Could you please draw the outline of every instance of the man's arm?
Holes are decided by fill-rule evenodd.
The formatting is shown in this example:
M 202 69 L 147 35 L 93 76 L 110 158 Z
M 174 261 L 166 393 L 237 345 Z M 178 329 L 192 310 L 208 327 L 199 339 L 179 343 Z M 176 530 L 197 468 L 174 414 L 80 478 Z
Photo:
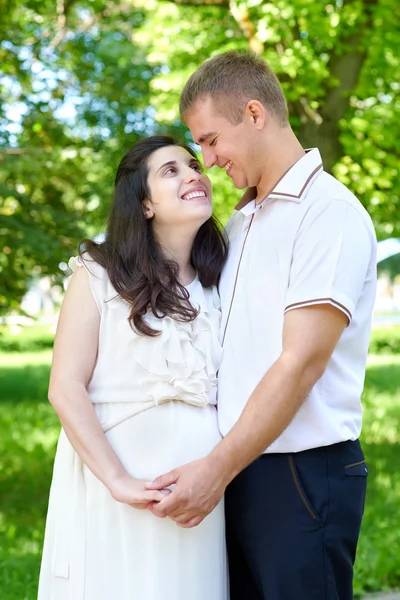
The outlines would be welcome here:
M 211 454 L 216 462 L 223 463 L 230 480 L 254 460 L 269 446 L 274 442 L 290 423 L 313 387 L 324 372 L 327 364 L 348 322 L 346 315 L 338 309 L 328 304 L 324 304 L 290 311 L 285 315 L 283 333 L 283 349 L 281 355 L 262 379 L 252 394 L 239 420 L 227 435 Z
M 153 512 L 160 517 L 169 516 L 182 526 L 189 527 L 196 525 L 215 508 L 230 481 L 265 450 L 284 430 L 292 420 L 314 385 L 323 374 L 330 357 L 348 322 L 347 316 L 329 303 L 288 311 L 284 319 L 282 354 L 264 376 L 251 395 L 239 420 L 227 435 L 207 457 L 176 469 L 148 484 L 149 489 L 161 489 L 175 483 L 177 484 L 171 495 L 156 506 Z

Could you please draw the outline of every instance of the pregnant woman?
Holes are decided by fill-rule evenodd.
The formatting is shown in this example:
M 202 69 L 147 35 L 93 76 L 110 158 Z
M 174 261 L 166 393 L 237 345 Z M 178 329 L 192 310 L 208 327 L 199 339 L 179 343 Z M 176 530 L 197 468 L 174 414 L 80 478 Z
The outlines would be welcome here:
M 178 527 L 171 519 L 159 519 L 150 511 L 170 490 L 152 491 L 145 489 L 146 482 L 167 471 L 208 454 L 220 440 L 216 415 L 216 378 L 221 350 L 218 340 L 220 313 L 216 286 L 226 254 L 225 240 L 212 216 L 211 185 L 193 152 L 166 136 L 155 136 L 139 142 L 121 161 L 116 175 L 114 200 L 104 243 L 84 241 L 79 258 L 70 261 L 74 273 L 63 302 L 55 342 L 49 396 L 63 426 L 58 444 L 50 496 L 39 586 L 39 600 L 227 600 L 227 576 L 222 502 L 197 528 Z

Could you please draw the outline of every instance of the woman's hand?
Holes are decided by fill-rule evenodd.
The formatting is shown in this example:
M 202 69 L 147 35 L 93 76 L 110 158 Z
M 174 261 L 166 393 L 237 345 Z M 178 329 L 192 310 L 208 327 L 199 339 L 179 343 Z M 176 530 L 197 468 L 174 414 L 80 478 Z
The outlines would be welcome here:
M 109 486 L 109 490 L 112 496 L 116 501 L 127 504 L 137 509 L 146 509 L 159 502 L 172 492 L 168 489 L 156 490 L 149 490 L 145 488 L 146 480 L 135 479 L 126 473 L 115 478 Z

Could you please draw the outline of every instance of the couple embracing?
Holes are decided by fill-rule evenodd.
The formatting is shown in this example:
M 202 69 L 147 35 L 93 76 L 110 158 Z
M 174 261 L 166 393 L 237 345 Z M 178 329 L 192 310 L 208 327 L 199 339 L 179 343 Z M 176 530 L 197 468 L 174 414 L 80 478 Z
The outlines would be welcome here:
M 367 469 L 359 442 L 362 394 L 376 280 L 376 241 L 370 218 L 352 192 L 324 171 L 318 149 L 304 150 L 289 126 L 286 102 L 277 78 L 261 57 L 232 51 L 205 62 L 189 79 L 181 95 L 180 114 L 201 149 L 205 167 L 220 166 L 238 189 L 246 190 L 223 233 L 213 217 L 211 185 L 194 152 L 164 135 L 142 140 L 123 157 L 116 174 L 114 199 L 104 243 L 84 240 L 79 257 L 72 259 L 73 275 L 60 313 L 48 396 L 62 422 L 51 489 L 39 589 L 40 600 L 352 600 L 353 566 L 365 500 Z

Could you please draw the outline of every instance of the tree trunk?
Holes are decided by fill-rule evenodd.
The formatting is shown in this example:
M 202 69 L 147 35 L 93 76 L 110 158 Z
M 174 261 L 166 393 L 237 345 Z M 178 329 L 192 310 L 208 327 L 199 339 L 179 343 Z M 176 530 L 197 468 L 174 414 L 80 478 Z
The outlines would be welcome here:
M 364 13 L 366 18 L 364 23 L 359 23 L 359 31 L 340 41 L 340 47 L 345 49 L 341 52 L 332 54 L 329 63 L 332 78 L 338 83 L 332 87 L 328 88 L 324 101 L 316 118 L 308 117 L 298 132 L 298 136 L 304 147 L 312 147 L 316 146 L 320 149 L 325 168 L 329 173 L 343 154 L 343 150 L 340 140 L 340 120 L 345 117 L 349 104 L 349 98 L 357 84 L 366 58 L 368 45 L 364 37 L 364 32 L 371 30 L 373 18 L 373 9 L 379 0 L 364 0 L 365 11 Z
M 304 147 L 312 147 L 317 146 L 320 150 L 323 158 L 325 170 L 330 171 L 343 154 L 340 139 L 340 121 L 345 115 L 349 105 L 349 97 L 357 84 L 366 56 L 366 52 L 355 51 L 331 58 L 331 74 L 339 83 L 328 91 L 324 104 L 319 112 L 322 122 L 309 118 L 300 129 L 299 138 Z M 355 39 L 353 47 L 357 48 Z

